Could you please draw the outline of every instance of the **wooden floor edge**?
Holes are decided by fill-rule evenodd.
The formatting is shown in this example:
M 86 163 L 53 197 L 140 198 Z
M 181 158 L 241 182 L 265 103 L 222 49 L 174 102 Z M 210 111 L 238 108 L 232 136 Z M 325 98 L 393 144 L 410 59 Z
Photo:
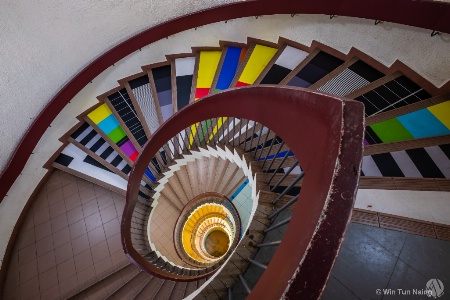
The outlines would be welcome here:
M 404 232 L 417 235 L 433 238 L 441 240 L 450 241 L 450 225 L 443 224 L 405 217 L 367 210 L 354 208 L 352 213 L 351 220 L 352 223 L 356 223 L 387 229 Z

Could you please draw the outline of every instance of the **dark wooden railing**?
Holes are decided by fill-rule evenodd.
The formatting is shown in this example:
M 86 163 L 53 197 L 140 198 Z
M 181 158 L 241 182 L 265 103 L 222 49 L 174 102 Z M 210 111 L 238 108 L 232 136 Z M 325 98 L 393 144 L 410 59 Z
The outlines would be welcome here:
M 139 191 L 140 181 L 149 162 L 163 145 L 185 128 L 200 121 L 226 115 L 253 120 L 262 124 L 276 132 L 289 147 L 307 175 L 303 180 L 301 193 L 284 237 L 269 265 L 249 296 L 250 299 L 278 299 L 284 295 L 293 298 L 299 295 L 311 299 L 319 297 L 325 285 L 341 244 L 350 216 L 356 194 L 363 148 L 364 110 L 361 103 L 297 88 L 270 86 L 260 86 L 235 89 L 209 96 L 186 107 L 170 118 L 148 141 L 131 172 L 127 193 L 127 200 L 121 225 L 122 243 L 125 252 L 131 261 L 145 271 L 156 276 L 179 281 L 195 280 L 210 274 L 195 276 L 177 275 L 162 270 L 142 258 L 133 247 L 130 237 L 130 222 Z M 320 268 L 316 267 L 320 261 Z

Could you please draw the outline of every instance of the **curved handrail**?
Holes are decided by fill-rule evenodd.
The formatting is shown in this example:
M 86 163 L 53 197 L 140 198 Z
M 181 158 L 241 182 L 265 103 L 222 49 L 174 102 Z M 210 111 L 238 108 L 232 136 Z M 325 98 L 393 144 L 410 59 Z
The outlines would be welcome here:
M 280 0 L 276 1 L 264 0 L 250 0 L 211 8 L 176 18 L 150 28 L 122 42 L 95 59 L 66 83 L 48 103 L 35 119 L 19 142 L 8 161 L 0 176 L 0 202 L 1 202 L 23 169 L 33 150 L 51 123 L 73 97 L 95 78 L 112 65 L 121 59 L 147 45 L 166 37 L 186 30 L 216 22 L 257 15 L 290 14 L 296 13 L 337 15 L 379 20 L 436 30 L 440 32 L 450 32 L 450 3 L 446 2 L 429 0 L 420 1 L 402 0 L 374 0 L 370 1 L 352 0 L 330 0 L 302 1 Z
M 208 96 L 186 107 L 174 115 L 161 127 L 154 134 L 144 147 L 131 172 L 127 193 L 127 198 L 121 225 L 122 244 L 125 253 L 131 261 L 142 269 L 154 275 L 181 281 L 192 280 L 183 276 L 167 273 L 148 263 L 132 247 L 129 228 L 135 202 L 138 195 L 140 181 L 149 162 L 161 146 L 183 129 L 199 121 L 224 116 L 230 116 L 248 119 L 261 123 L 275 132 L 288 144 L 307 175 L 304 179 L 301 193 L 284 237 L 268 267 L 249 296 L 250 299 L 279 299 L 284 295 L 301 295 L 313 299 L 319 297 L 325 285 L 342 241 L 350 216 L 356 193 L 362 158 L 362 153 L 364 122 L 364 109 L 362 103 L 298 88 L 271 86 L 256 86 L 234 89 Z M 316 267 L 320 260 L 320 268 Z

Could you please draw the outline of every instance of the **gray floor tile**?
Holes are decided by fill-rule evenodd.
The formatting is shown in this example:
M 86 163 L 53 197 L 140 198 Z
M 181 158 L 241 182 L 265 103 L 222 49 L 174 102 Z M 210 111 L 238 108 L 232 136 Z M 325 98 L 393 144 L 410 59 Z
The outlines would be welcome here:
M 391 275 L 394 269 L 397 259 L 395 256 L 366 235 L 357 230 L 350 228 L 346 234 L 346 238 L 340 252 L 335 265 L 332 271 L 332 275 L 341 283 L 350 290 L 357 296 L 362 299 L 381 299 L 381 295 L 377 295 L 375 292 L 377 288 L 387 287 Z
M 381 228 L 366 225 L 358 224 L 350 224 L 360 230 L 381 245 L 395 256 L 399 255 L 405 240 L 408 234 L 398 231 L 388 230 Z
M 382 291 L 384 295 L 383 299 L 424 299 L 428 297 L 419 294 L 420 292 L 425 291 L 426 287 L 427 279 L 409 266 L 405 263 L 399 259 L 390 280 L 389 284 L 387 288 Z M 414 290 L 419 292 L 415 294 Z
M 321 299 L 324 300 L 334 300 L 339 299 L 352 300 L 356 300 L 361 299 L 344 286 L 336 279 L 332 276 L 330 276 L 330 278 L 327 283 L 327 285 L 322 295 Z
M 444 286 L 450 287 L 450 242 L 413 235 L 408 235 L 401 253 L 399 258 L 402 260 L 413 268 L 419 273 L 429 280 L 434 278 L 439 279 L 443 282 Z

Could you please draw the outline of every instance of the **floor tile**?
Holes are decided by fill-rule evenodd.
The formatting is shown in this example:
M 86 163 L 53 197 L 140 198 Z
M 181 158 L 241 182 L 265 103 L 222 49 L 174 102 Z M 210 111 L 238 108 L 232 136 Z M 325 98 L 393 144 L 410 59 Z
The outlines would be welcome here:
M 39 240 L 48 236 L 52 234 L 51 223 L 51 221 L 47 221 L 43 223 L 39 225 L 38 225 L 34 228 L 36 241 L 40 241 Z
M 54 233 L 53 235 L 53 239 L 54 247 L 58 247 L 69 242 L 71 238 L 70 235 L 69 228 L 67 227 L 63 229 Z
M 353 300 L 357 300 L 361 298 L 359 298 L 332 276 L 330 276 L 329 281 L 328 279 L 327 285 L 322 295 L 321 299 L 324 300 L 333 300 L 338 299 Z
M 50 214 L 49 207 L 44 207 L 44 208 L 34 211 L 34 224 L 35 226 L 41 224 L 46 221 L 49 221 L 50 219 Z
M 52 219 L 66 212 L 66 210 L 64 200 L 61 200 L 51 205 L 50 206 L 50 215 L 51 219 Z
M 20 293 L 21 299 L 31 299 L 35 296 L 39 294 L 39 280 L 35 279 L 37 278 L 33 278 L 25 282 L 20 285 Z
M 49 236 L 36 242 L 36 245 L 37 257 L 43 256 L 42 255 L 47 253 L 53 249 L 54 249 L 53 238 L 52 234 L 51 236 L 50 234 Z
M 58 265 L 57 268 L 58 278 L 60 282 L 65 280 L 66 279 L 71 277 L 71 276 L 76 274 L 76 270 L 75 263 L 73 258 L 71 258 Z
M 37 258 L 36 244 L 32 244 L 19 250 L 19 266 L 21 266 Z
M 87 250 L 75 256 L 74 259 L 77 272 L 78 273 L 84 270 L 90 266 L 93 266 L 91 251 L 90 249 Z
M 68 225 L 67 215 L 64 211 L 64 213 L 58 216 L 51 220 L 51 225 L 53 232 L 54 233 L 61 230 L 62 229 L 66 228 Z
M 104 231 L 103 226 L 101 226 L 97 228 L 89 232 L 88 231 L 89 244 L 91 247 L 105 240 L 106 239 Z
M 70 242 L 67 243 L 55 249 L 55 256 L 56 264 L 59 264 L 73 257 L 72 243 Z
M 40 273 L 39 277 L 39 281 L 40 291 L 45 291 L 54 286 L 58 284 L 58 278 L 57 274 L 56 267 L 54 267 L 42 273 Z
M 20 275 L 20 282 L 23 283 L 34 277 L 38 275 L 38 263 L 36 259 L 32 261 L 31 261 L 20 267 L 19 271 Z
M 98 200 L 94 199 L 90 201 L 86 203 L 85 202 L 82 206 L 83 212 L 85 218 L 97 212 L 98 212 L 98 208 L 97 201 Z
M 426 289 L 426 284 L 428 279 L 424 277 L 401 260 L 398 261 L 386 290 L 382 290 L 384 295 L 383 299 L 412 299 L 427 298 L 425 297 L 418 297 L 417 295 L 413 295 L 413 290 L 422 290 Z M 398 290 L 400 289 L 404 292 Z
M 87 234 L 85 234 L 77 238 L 72 241 L 73 254 L 75 255 L 79 254 L 84 251 L 88 249 L 89 249 L 89 240 Z
M 364 233 L 381 245 L 395 256 L 399 255 L 408 234 L 402 232 L 390 230 L 386 230 L 377 227 L 359 224 L 352 224 L 349 226 L 356 226 Z
M 347 234 L 333 269 L 332 274 L 339 282 L 361 299 L 381 299 L 381 297 L 375 294 L 375 288 L 382 288 L 387 286 L 391 275 L 396 264 L 397 258 L 377 243 L 365 235 L 361 234 L 357 231 L 349 230 Z
M 399 258 L 412 267 L 418 272 L 427 278 L 430 279 L 436 278 L 441 280 L 444 284 L 450 287 L 450 242 L 414 235 L 408 235 Z
M 81 201 L 79 193 L 75 193 L 75 194 L 64 199 L 65 204 L 66 208 L 68 211 L 80 206 L 81 206 Z
M 79 221 L 80 220 L 84 218 L 83 212 L 82 210 L 82 206 L 79 206 L 67 211 L 68 224 L 70 225 Z
M 55 253 L 55 251 L 53 250 L 49 252 L 38 258 L 38 267 L 39 273 L 42 273 L 56 266 Z
M 71 225 L 70 224 L 69 228 L 71 239 L 74 239 L 86 233 L 87 232 L 84 219 L 81 220 Z

